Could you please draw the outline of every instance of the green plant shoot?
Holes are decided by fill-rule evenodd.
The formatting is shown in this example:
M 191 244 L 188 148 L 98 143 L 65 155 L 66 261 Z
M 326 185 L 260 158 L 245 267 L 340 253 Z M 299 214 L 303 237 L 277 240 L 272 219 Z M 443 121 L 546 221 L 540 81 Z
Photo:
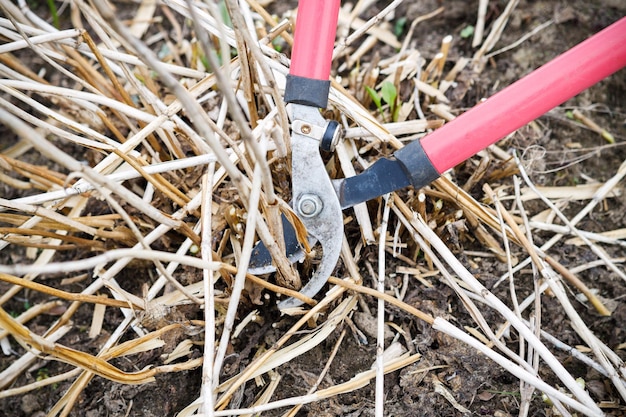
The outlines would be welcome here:
M 398 95 L 397 90 L 393 83 L 386 81 L 381 84 L 380 93 L 368 86 L 365 86 L 365 88 L 381 115 L 384 117 L 383 102 L 389 106 L 390 118 L 393 121 L 397 121 L 399 114 L 400 106 L 398 100 Z

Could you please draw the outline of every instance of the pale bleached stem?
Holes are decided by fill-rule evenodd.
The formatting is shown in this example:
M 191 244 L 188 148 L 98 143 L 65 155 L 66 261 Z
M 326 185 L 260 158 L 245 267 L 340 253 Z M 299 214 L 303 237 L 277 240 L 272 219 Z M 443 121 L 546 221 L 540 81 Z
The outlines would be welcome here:
M 208 269 L 203 269 L 204 314 L 205 318 L 205 342 L 203 355 L 202 381 L 200 398 L 202 399 L 202 412 L 206 415 L 212 417 L 213 415 L 216 398 L 214 391 L 219 381 L 213 378 L 213 369 L 216 345 L 215 300 L 214 275 L 212 270 Z M 208 170 L 203 177 L 202 184 L 202 200 L 201 223 L 202 236 L 201 247 L 201 255 L 203 260 L 207 262 L 213 262 L 211 215 L 212 201 L 213 177 L 215 166 L 211 163 Z
M 384 300 L 381 296 L 377 301 L 377 338 L 376 355 L 375 410 L 375 417 L 383 417 L 384 413 L 385 392 L 384 391 L 384 358 L 383 356 L 385 348 L 385 305 Z M 389 194 L 386 194 L 383 199 L 385 203 L 383 210 L 383 214 L 379 232 L 378 265 L 378 271 L 377 290 L 381 293 L 385 292 L 386 265 L 385 258 L 385 252 L 388 223 L 392 201 Z
M 252 253 L 252 249 L 256 232 L 257 217 L 260 215 L 258 209 L 261 187 L 261 177 L 260 173 L 261 167 L 257 165 L 250 195 L 248 216 L 245 229 L 241 255 L 237 273 L 235 277 L 224 322 L 221 336 L 213 367 L 213 380 L 218 382 L 226 352 L 237 315 L 237 312 L 245 282 L 245 278 Z

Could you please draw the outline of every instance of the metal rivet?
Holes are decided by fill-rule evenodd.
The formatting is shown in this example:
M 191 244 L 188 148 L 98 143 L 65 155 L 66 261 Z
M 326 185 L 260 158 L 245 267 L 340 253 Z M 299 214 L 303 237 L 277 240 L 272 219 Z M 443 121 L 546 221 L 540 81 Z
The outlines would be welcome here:
M 310 125 L 303 124 L 300 129 L 302 134 L 308 135 L 309 134 L 310 134 L 312 129 Z
M 298 209 L 300 213 L 303 217 L 311 217 L 315 216 L 320 213 L 323 207 L 323 204 L 321 200 L 317 195 L 311 194 L 304 194 L 299 200 L 298 205 Z

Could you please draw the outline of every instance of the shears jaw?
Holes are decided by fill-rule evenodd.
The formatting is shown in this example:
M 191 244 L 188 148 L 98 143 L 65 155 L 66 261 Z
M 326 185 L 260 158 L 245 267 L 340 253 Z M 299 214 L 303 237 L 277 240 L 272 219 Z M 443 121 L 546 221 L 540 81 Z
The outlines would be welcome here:
M 290 108 L 292 124 L 292 177 L 293 209 L 305 226 L 309 234 L 318 240 L 322 247 L 323 254 L 319 266 L 307 284 L 301 289 L 300 293 L 311 298 L 320 291 L 335 267 L 340 254 L 343 236 L 343 219 L 341 206 L 332 183 L 327 173 L 319 151 L 321 143 L 325 141 L 335 142 L 336 126 L 331 125 L 322 117 L 317 108 L 291 103 Z M 289 298 L 277 304 L 281 310 L 296 307 L 302 304 L 300 300 Z

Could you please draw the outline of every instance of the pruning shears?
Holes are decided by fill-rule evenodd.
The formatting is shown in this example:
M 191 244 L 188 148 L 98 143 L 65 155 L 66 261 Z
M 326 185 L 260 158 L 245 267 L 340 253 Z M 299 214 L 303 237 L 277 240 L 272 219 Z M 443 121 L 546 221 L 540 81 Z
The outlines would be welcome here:
M 323 252 L 320 264 L 309 281 L 299 292 L 311 298 L 320 291 L 335 267 L 340 254 L 343 237 L 343 223 L 342 210 L 393 191 L 410 186 L 421 188 L 438 178 L 441 174 L 606 77 L 626 66 L 626 17 L 620 20 L 499 92 L 444 126 L 396 151 L 392 157 L 379 159 L 361 174 L 348 178 L 330 180 L 318 149 L 332 151 L 341 137 L 341 127 L 337 122 L 324 120 L 319 110 L 327 107 L 330 87 L 329 77 L 340 4 L 340 0 L 299 0 L 290 72 L 287 78 L 284 98 L 289 107 L 292 135 L 292 204 L 295 212 L 305 226 L 310 237 L 320 242 Z M 266 248 L 259 244 L 254 250 L 249 270 L 253 273 L 267 272 L 272 259 Z M 285 242 L 289 258 L 302 252 L 293 227 L 284 221 Z M 300 306 L 301 301 L 291 297 L 279 303 L 280 310 Z

